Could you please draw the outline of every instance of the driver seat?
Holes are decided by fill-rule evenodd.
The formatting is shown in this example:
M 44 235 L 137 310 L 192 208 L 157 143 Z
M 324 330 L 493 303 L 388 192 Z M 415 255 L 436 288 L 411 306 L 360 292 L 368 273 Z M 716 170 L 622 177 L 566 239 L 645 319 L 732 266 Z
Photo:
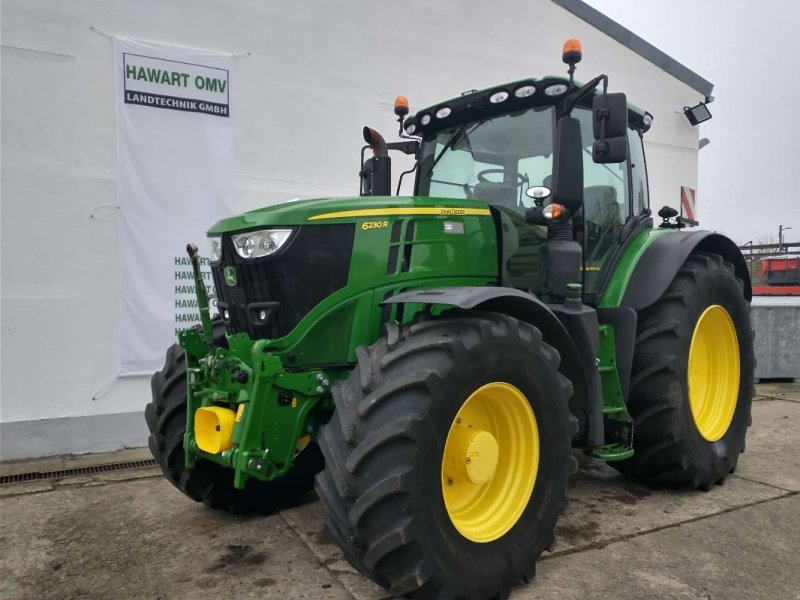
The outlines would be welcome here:
M 616 190 L 613 186 L 597 185 L 584 188 L 584 208 L 586 220 L 597 224 L 601 230 L 608 230 L 621 227 L 620 207 L 616 199 Z
M 475 199 L 483 200 L 489 204 L 502 206 L 513 209 L 517 209 L 517 187 L 499 182 L 478 182 L 473 189 L 472 194 Z

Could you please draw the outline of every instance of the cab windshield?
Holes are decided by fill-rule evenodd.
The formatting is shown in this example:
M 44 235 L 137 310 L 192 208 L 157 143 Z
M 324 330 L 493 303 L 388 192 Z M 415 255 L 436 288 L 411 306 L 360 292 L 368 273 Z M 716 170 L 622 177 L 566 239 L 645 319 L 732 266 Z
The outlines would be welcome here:
M 534 201 L 524 194 L 527 187 L 544 185 L 550 187 L 555 119 L 553 106 L 543 106 L 463 124 L 437 132 L 423 142 L 417 188 L 417 195 L 433 197 L 460 198 L 475 198 L 523 215 L 526 209 L 532 206 Z
M 524 193 L 530 186 L 543 186 L 552 189 L 553 154 L 555 131 L 555 110 L 553 106 L 540 106 L 461 124 L 429 135 L 422 144 L 417 183 L 417 196 L 478 199 L 498 208 L 503 222 L 503 281 L 522 289 L 534 289 L 538 271 L 539 246 L 547 241 L 546 228 L 529 224 L 524 219 L 525 212 L 534 202 Z M 583 148 L 584 198 L 583 207 L 573 215 L 573 238 L 583 246 L 584 291 L 591 294 L 598 291 L 602 272 L 611 259 L 624 223 L 634 214 L 630 199 L 628 163 L 600 164 L 592 160 L 593 125 L 590 109 L 576 107 L 572 114 L 580 121 Z M 634 168 L 640 183 L 637 204 L 640 213 L 646 205 L 646 179 L 640 140 L 637 136 L 638 152 Z

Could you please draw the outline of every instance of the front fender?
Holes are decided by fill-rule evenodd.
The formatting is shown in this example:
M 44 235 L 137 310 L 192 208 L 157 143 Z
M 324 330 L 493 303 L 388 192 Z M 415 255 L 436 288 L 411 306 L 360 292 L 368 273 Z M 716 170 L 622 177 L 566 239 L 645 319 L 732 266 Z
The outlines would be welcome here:
M 559 351 L 563 360 L 568 360 L 571 355 L 579 355 L 563 325 L 547 305 L 534 295 L 514 288 L 513 287 L 449 287 L 416 289 L 398 293 L 384 300 L 381 304 L 406 304 L 410 303 L 446 305 L 454 306 L 466 310 L 485 310 L 502 313 L 535 325 L 541 330 L 545 340 Z
M 580 418 L 588 412 L 590 394 L 589 385 L 591 378 L 587 376 L 581 355 L 564 326 L 547 305 L 534 295 L 513 288 L 503 287 L 443 287 L 411 290 L 394 295 L 383 301 L 383 304 L 402 304 L 411 303 L 445 305 L 453 306 L 466 310 L 483 310 L 502 313 L 534 325 L 541 331 L 544 341 L 557 350 L 561 357 L 561 373 L 573 383 L 573 395 L 570 401 L 570 409 L 579 419 L 580 429 L 574 439 L 578 445 L 583 440 L 590 439 L 594 432 L 588 430 L 592 425 L 587 418 Z

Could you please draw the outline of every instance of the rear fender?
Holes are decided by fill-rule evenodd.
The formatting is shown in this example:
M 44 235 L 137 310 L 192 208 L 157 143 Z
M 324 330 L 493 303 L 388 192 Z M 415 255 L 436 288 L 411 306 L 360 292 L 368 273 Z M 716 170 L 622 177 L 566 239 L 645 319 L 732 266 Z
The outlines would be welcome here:
M 630 307 L 637 311 L 651 305 L 661 297 L 690 254 L 697 252 L 707 252 L 721 255 L 723 259 L 733 264 L 736 276 L 742 280 L 744 285 L 743 294 L 749 302 L 752 296 L 750 275 L 745 259 L 734 242 L 721 234 L 705 231 L 687 232 L 679 232 L 660 236 L 653 241 L 636 264 L 627 285 L 620 305 Z
M 749 301 L 752 295 L 749 271 L 744 258 L 735 243 L 723 235 L 706 231 L 685 232 L 655 230 L 647 232 L 653 239 L 636 262 L 621 262 L 611 278 L 627 282 L 623 290 L 616 286 L 607 286 L 599 305 L 598 312 L 601 322 L 614 326 L 617 370 L 624 396 L 627 400 L 636 337 L 637 312 L 651 305 L 663 296 L 672 281 L 689 256 L 696 252 L 706 252 L 718 254 L 733 264 L 736 276 L 742 280 L 744 297 Z

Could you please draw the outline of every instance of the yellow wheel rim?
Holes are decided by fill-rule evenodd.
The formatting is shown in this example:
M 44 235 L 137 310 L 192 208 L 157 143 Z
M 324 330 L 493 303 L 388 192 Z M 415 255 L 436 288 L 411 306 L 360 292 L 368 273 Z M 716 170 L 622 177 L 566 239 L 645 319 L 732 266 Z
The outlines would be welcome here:
M 688 364 L 688 387 L 690 408 L 696 428 L 703 438 L 710 442 L 718 441 L 727 431 L 732 421 L 736 408 L 739 390 L 740 368 L 738 340 L 733 322 L 727 311 L 719 305 L 711 305 L 703 312 L 697 322 L 690 345 Z
M 537 422 L 529 401 L 519 389 L 507 383 L 495 382 L 484 385 L 471 394 L 458 412 L 450 428 L 443 452 L 441 475 L 445 506 L 452 523 L 463 536 L 474 542 L 485 543 L 498 539 L 508 532 L 519 519 L 529 502 L 537 476 L 540 447 Z

